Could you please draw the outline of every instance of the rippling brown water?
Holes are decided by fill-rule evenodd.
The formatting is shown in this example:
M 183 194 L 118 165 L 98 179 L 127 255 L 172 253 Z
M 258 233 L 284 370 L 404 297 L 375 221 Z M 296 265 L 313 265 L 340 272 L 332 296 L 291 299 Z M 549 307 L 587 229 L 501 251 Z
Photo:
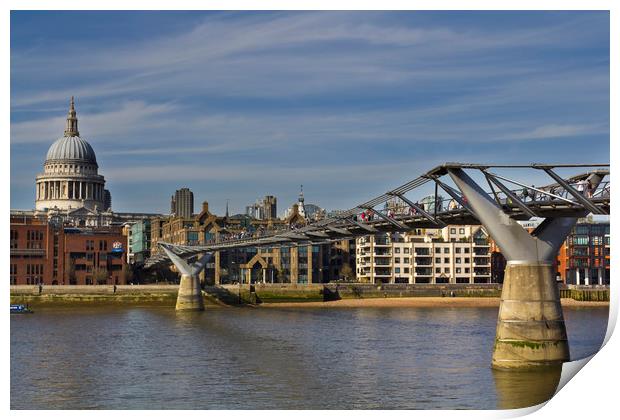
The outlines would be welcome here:
M 332 308 L 328 309 L 228 308 L 210 309 L 202 313 L 176 313 L 173 308 L 137 308 L 92 307 L 88 308 L 40 308 L 34 315 L 11 315 L 11 409 L 400 409 L 488 409 L 526 406 L 542 402 L 552 394 L 560 372 L 522 373 L 496 372 L 489 368 L 498 308 Z M 608 308 L 568 308 L 565 312 L 572 357 L 577 360 L 598 351 L 605 334 Z

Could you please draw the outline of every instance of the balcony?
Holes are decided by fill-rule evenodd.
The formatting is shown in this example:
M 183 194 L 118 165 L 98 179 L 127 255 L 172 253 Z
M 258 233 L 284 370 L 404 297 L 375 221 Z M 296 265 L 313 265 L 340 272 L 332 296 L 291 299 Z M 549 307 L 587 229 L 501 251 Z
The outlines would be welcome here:
M 415 272 L 415 276 L 421 277 L 420 276 L 428 277 L 432 277 L 432 274 L 433 276 L 432 270 L 416 269 Z
M 490 259 L 476 258 L 475 258 L 473 263 L 473 267 L 490 267 Z
M 377 246 L 391 246 L 392 242 L 389 238 L 375 238 L 374 245 Z
M 391 267 L 391 265 L 392 265 L 390 260 L 383 261 L 379 261 L 375 260 L 375 264 L 374 265 L 378 267 Z
M 432 259 L 430 258 L 415 258 L 414 263 L 414 267 L 421 266 L 432 266 Z
M 10 251 L 10 255 L 13 256 L 33 256 L 44 257 L 46 253 L 44 249 L 11 249 Z
M 391 257 L 392 255 L 392 253 L 390 251 L 386 252 L 381 250 L 381 251 L 372 253 L 374 254 L 371 255 L 376 258 L 377 257 Z
M 388 268 L 376 268 L 375 271 L 375 276 L 391 276 L 392 274 L 392 270 Z
M 415 248 L 414 251 L 414 256 L 430 256 L 430 248 Z
M 375 273 L 374 277 L 390 277 L 393 275 L 390 273 Z

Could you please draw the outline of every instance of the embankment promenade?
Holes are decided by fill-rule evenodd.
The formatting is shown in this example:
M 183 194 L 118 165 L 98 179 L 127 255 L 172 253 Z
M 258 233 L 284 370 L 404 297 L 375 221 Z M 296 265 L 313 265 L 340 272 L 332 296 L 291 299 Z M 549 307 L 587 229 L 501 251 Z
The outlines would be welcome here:
M 246 305 L 269 307 L 428 307 L 434 306 L 457 307 L 485 307 L 500 306 L 501 285 L 491 284 L 397 284 L 382 285 L 362 284 L 329 284 L 305 285 L 287 284 L 228 285 L 206 286 L 203 293 L 205 306 L 223 306 Z M 43 286 L 39 292 L 39 286 L 11 286 L 11 303 L 23 303 L 33 305 L 68 305 L 101 304 L 175 306 L 178 285 L 142 285 L 100 286 L 92 286 Z M 605 306 L 609 304 L 609 288 L 590 286 L 561 286 L 560 291 L 563 306 Z

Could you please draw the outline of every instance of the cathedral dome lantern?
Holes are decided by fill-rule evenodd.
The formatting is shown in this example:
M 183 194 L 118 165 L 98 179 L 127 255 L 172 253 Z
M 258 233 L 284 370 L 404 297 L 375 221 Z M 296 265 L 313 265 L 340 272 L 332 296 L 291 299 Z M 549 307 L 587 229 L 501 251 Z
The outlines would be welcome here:
M 53 143 L 48 150 L 44 165 L 44 173 L 37 175 L 35 204 L 37 210 L 44 210 L 54 208 L 65 210 L 85 207 L 92 210 L 97 209 L 106 209 L 104 204 L 109 193 L 104 189 L 105 183 L 104 177 L 98 174 L 98 166 L 95 153 L 92 147 L 85 139 L 80 136 L 74 99 L 72 96 L 66 122 L 64 135 Z
M 46 159 L 46 163 L 65 163 L 68 161 L 75 161 L 87 164 L 97 165 L 96 158 L 94 151 L 90 144 L 84 139 L 80 137 L 78 129 L 78 121 L 75 109 L 74 99 L 72 96 L 68 114 L 64 136 L 55 141 L 48 150 Z

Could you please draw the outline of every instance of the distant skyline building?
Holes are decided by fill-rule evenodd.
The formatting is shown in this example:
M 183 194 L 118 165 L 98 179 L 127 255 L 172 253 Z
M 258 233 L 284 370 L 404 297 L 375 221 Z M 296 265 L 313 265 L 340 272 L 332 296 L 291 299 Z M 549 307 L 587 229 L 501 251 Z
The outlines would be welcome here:
M 111 194 L 109 190 L 105 189 L 104 192 L 104 205 L 103 209 L 107 211 L 111 211 L 112 207 L 112 201 Z
M 262 199 L 258 199 L 253 205 L 246 206 L 245 210 L 245 214 L 255 219 L 260 220 L 269 220 L 277 218 L 277 199 L 275 196 L 267 195 Z
M 303 189 L 303 184 L 300 187 L 300 192 L 298 197 L 298 201 L 285 211 L 284 217 L 287 218 L 295 213 L 307 220 L 317 220 L 324 217 L 326 212 L 323 208 L 314 204 L 306 204 Z
M 194 199 L 193 192 L 188 188 L 184 187 L 176 191 L 174 195 L 171 198 L 171 214 L 177 217 L 187 218 L 191 218 L 194 212 Z

